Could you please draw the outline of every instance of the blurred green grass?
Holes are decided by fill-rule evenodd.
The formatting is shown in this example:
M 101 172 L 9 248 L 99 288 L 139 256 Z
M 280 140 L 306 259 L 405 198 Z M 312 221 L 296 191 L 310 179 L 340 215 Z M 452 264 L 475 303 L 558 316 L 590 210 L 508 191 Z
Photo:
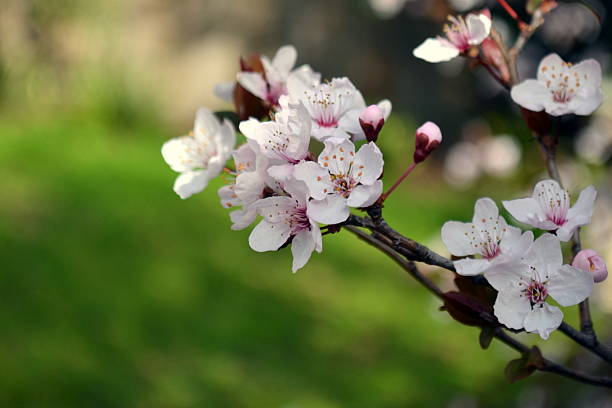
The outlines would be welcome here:
M 438 304 L 382 255 L 345 233 L 326 237 L 323 254 L 314 256 L 306 268 L 292 276 L 288 250 L 260 255 L 248 249 L 248 231 L 231 232 L 226 211 L 218 205 L 216 192 L 221 180 L 190 200 L 180 201 L 170 189 L 175 175 L 166 167 L 159 154 L 160 145 L 171 134 L 165 125 L 147 119 L 121 127 L 98 115 L 74 113 L 35 118 L 16 115 L 0 117 L 0 172 L 3 176 L 3 197 L 0 203 L 0 237 L 2 257 L 0 362 L 0 406 L 15 407 L 357 407 L 442 406 L 472 393 L 491 407 L 502 407 L 519 395 L 524 384 L 509 386 L 502 377 L 503 366 L 514 354 L 497 343 L 485 352 L 478 347 L 477 330 L 456 324 L 436 308 Z M 454 194 L 427 179 L 428 169 L 420 169 L 421 185 L 405 186 L 385 211 L 393 225 L 417 239 L 432 240 L 444 220 L 469 214 L 475 193 Z

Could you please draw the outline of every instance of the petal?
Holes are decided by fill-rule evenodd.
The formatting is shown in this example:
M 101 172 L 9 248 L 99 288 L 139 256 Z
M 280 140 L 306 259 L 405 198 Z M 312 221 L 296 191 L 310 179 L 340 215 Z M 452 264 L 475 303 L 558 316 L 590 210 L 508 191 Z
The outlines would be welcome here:
M 576 219 L 579 225 L 584 225 L 590 223 L 594 208 L 594 203 L 597 196 L 597 192 L 594 186 L 588 186 L 581 192 L 578 199 L 575 203 L 573 207 L 568 210 L 567 219 Z
M 257 217 L 257 213 L 255 210 L 247 209 L 240 209 L 242 210 L 237 210 L 230 212 L 230 219 L 233 223 L 231 227 L 232 230 L 242 230 L 248 227 L 254 222 Z
M 521 230 L 515 227 L 507 226 L 507 232 L 503 237 L 500 243 L 500 247 L 502 254 L 503 260 L 506 261 L 510 259 L 520 259 L 534 242 L 534 236 L 532 231 L 527 231 L 521 234 Z
M 295 272 L 304 266 L 308 262 L 315 247 L 315 242 L 310 230 L 304 229 L 294 236 L 291 245 L 291 250 L 293 257 L 292 272 Z
M 544 84 L 548 81 L 555 82 L 557 78 L 564 73 L 567 69 L 565 63 L 561 57 L 558 54 L 552 53 L 542 59 L 538 67 L 537 76 L 537 80 L 543 84 Z
M 327 194 L 333 191 L 330 181 L 330 176 L 328 171 L 315 162 L 309 161 L 305 162 L 302 162 L 294 166 L 293 174 L 296 179 L 305 182 L 308 187 L 309 191 L 311 197 L 317 200 L 322 200 L 326 198 Z
M 164 160 L 171 168 L 173 170 L 177 172 L 187 172 L 202 167 L 203 163 L 197 156 L 192 153 L 200 148 L 200 143 L 197 142 L 195 138 L 188 136 L 183 136 L 167 140 L 162 146 L 161 153 Z
M 550 278 L 547 288 L 550 295 L 562 306 L 571 306 L 579 303 L 591 295 L 594 284 L 592 275 L 587 271 L 567 265 L 561 265 Z
M 468 258 L 459 260 L 453 262 L 457 273 L 464 276 L 471 276 L 478 275 L 482 273 L 490 266 L 490 262 L 485 259 L 473 259 Z
M 533 111 L 541 111 L 552 102 L 552 94 L 544 84 L 533 79 L 528 79 L 517 85 L 511 89 L 511 96 L 514 102 L 527 109 Z
M 215 135 L 219 132 L 220 123 L 217 117 L 207 108 L 201 107 L 196 113 L 196 117 L 194 123 L 194 137 L 199 140 L 209 140 Z
M 392 104 L 389 100 L 385 99 L 381 101 L 377 104 L 377 105 L 382 112 L 383 112 L 383 116 L 386 122 L 392 111 Z
M 203 190 L 207 185 L 209 181 L 209 176 L 207 170 L 200 170 L 198 171 L 182 173 L 175 181 L 173 189 L 183 200 Z
M 500 292 L 509 291 L 514 291 L 518 290 L 520 281 L 531 276 L 531 271 L 528 266 L 520 262 L 520 260 L 516 260 L 512 262 L 493 263 L 483 274 L 491 286 Z
M 546 216 L 540 206 L 537 200 L 531 197 L 527 198 L 505 201 L 501 201 L 506 210 L 518 221 L 532 226 L 538 228 L 548 230 L 554 230 L 558 226 L 551 221 L 546 220 Z
M 448 221 L 442 226 L 441 235 L 442 239 L 445 245 L 451 254 L 457 256 L 464 256 L 476 254 L 478 251 L 472 244 L 470 238 L 473 228 L 473 224 L 454 221 Z
M 531 312 L 531 306 L 527 297 L 521 295 L 520 291 L 516 290 L 512 291 L 504 291 L 498 293 L 494 306 L 494 313 L 499 322 L 512 329 L 520 329 L 524 327 L 524 321 L 527 314 Z
M 290 164 L 286 164 L 282 165 L 278 165 L 269 167 L 267 171 L 268 175 L 275 179 L 279 181 L 284 181 L 288 179 L 293 175 L 294 165 Z
M 246 172 L 239 174 L 236 178 L 235 194 L 245 203 L 252 203 L 261 198 L 265 185 L 264 181 L 257 172 L 253 171 L 254 172 Z
M 477 45 L 483 42 L 489 35 L 491 27 L 491 19 L 485 15 L 480 13 L 470 13 L 466 18 L 466 23 L 470 38 L 469 43 L 472 45 Z
M 308 204 L 307 215 L 315 221 L 324 224 L 336 224 L 345 221 L 350 215 L 349 207 L 347 206 L 346 199 L 336 195 L 331 195 L 323 200 L 311 200 Z
M 235 192 L 235 184 L 229 184 L 231 185 L 226 185 L 222 187 L 218 190 L 218 195 L 221 200 L 221 205 L 226 208 L 230 208 L 242 205 L 242 202 L 238 197 Z
M 315 243 L 315 250 L 320 253 L 322 250 L 322 235 L 319 227 L 317 223 L 313 222 L 311 222 L 311 234 Z
M 561 248 L 559 239 L 555 236 L 549 233 L 545 233 L 535 240 L 531 247 L 526 252 L 523 257 L 524 261 L 529 265 L 535 268 L 539 273 L 543 273 L 547 271 L 552 270 L 562 264 L 563 260 Z
M 291 71 L 294 66 L 297 59 L 297 51 L 293 45 L 286 45 L 279 48 L 274 57 L 272 63 L 275 69 L 282 73 L 287 74 Z
M 370 206 L 375 203 L 382 193 L 383 184 L 381 180 L 377 180 L 371 185 L 359 185 L 354 188 L 347 200 L 347 205 L 351 207 L 358 208 L 366 207 Z
M 255 210 L 269 223 L 283 223 L 290 217 L 290 213 L 295 207 L 295 202 L 292 198 L 284 196 L 282 197 L 275 196 L 277 197 L 270 197 L 259 200 L 250 206 L 249 208 Z
M 226 102 L 233 103 L 233 93 L 235 86 L 235 82 L 223 82 L 215 85 L 214 88 L 214 94 L 221 99 Z
M 249 237 L 249 244 L 252 249 L 258 252 L 274 251 L 281 247 L 288 239 L 290 235 L 290 226 L 284 223 L 269 223 L 264 219 L 253 229 Z
M 413 55 L 416 57 L 431 63 L 436 63 L 448 61 L 456 57 L 460 54 L 459 50 L 447 41 L 444 41 L 437 38 L 428 38 L 423 43 L 413 50 Z
M 478 230 L 493 231 L 499 221 L 499 211 L 497 206 L 493 200 L 487 197 L 485 197 L 477 200 L 474 208 L 473 223 L 477 228 Z
M 355 145 L 349 140 L 345 139 L 338 143 L 334 140 L 325 141 L 325 147 L 319 156 L 318 163 L 330 173 L 334 175 L 347 175 L 355 157 Z
M 252 72 L 239 72 L 237 75 L 237 80 L 239 84 L 249 92 L 257 97 L 261 99 L 266 99 L 267 89 L 267 85 L 263 77 L 260 73 Z
M 351 174 L 356 181 L 367 185 L 373 184 L 381 175 L 383 170 L 384 162 L 382 153 L 375 143 L 371 142 L 362 146 L 356 154 L 351 169 Z
M 524 327 L 527 332 L 538 333 L 542 339 L 548 339 L 550 333 L 558 328 L 563 319 L 563 314 L 558 307 L 545 303 L 540 307 L 536 307 L 526 315 L 524 322 Z

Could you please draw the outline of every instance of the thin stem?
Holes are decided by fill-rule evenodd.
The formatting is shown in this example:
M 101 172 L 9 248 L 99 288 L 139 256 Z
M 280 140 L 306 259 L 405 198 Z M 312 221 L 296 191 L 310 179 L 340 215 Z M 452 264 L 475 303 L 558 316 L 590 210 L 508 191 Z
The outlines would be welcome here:
M 344 225 L 343 228 L 349 231 L 365 242 L 379 249 L 393 260 L 411 276 L 439 299 L 443 299 L 444 293 L 434 283 L 421 273 L 413 262 L 408 260 L 403 257 L 390 246 L 381 241 L 374 236 L 370 235 L 351 225 Z M 571 369 L 544 358 L 541 366 L 536 368 L 540 371 L 553 373 L 568 378 L 590 385 L 612 388 L 612 378 L 594 376 Z M 530 348 L 504 332 L 502 327 L 495 328 L 494 336 L 502 342 L 522 354 L 529 352 Z
M 387 191 L 381 195 L 381 202 L 385 202 L 383 201 L 398 187 L 409 174 L 413 171 L 417 164 L 416 162 L 413 162 L 404 172 Z
M 560 331 L 580 345 L 592 352 L 607 362 L 612 364 L 612 350 L 601 344 L 596 337 L 576 329 L 564 322 L 559 327 Z
M 497 0 L 498 2 L 513 19 L 518 23 L 520 27 L 525 24 L 519 17 L 517 13 L 506 1 L 507 0 Z

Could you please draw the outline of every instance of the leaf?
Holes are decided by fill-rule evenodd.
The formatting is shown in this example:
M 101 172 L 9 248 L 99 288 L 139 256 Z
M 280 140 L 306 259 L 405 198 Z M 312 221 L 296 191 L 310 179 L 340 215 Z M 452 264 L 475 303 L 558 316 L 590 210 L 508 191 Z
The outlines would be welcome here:
M 466 325 L 483 327 L 484 326 L 498 325 L 497 320 L 489 309 L 489 305 L 484 302 L 480 299 L 468 293 L 464 293 L 455 291 L 450 291 L 443 294 L 444 303 L 443 310 L 445 310 L 457 321 Z
M 216 111 L 215 114 L 220 120 L 227 119 L 234 125 L 235 129 L 239 129 L 238 128 L 240 122 L 240 119 L 236 113 L 232 111 Z
M 538 369 L 545 367 L 545 361 L 538 347 L 534 345 L 528 352 L 523 354 L 521 358 L 510 361 L 507 365 L 504 371 L 506 377 L 510 383 L 523 379 L 529 376 Z
M 493 307 L 497 294 L 495 290 L 489 285 L 485 278 L 481 275 L 468 277 L 469 276 L 465 276 L 458 275 L 454 278 L 454 282 L 460 292 L 469 294 L 481 300 L 483 305 L 487 305 L 487 310 L 493 313 Z
M 479 342 L 480 346 L 484 349 L 488 348 L 493 338 L 494 338 L 495 329 L 496 328 L 488 326 L 490 327 L 483 327 L 483 328 L 480 333 L 479 338 Z

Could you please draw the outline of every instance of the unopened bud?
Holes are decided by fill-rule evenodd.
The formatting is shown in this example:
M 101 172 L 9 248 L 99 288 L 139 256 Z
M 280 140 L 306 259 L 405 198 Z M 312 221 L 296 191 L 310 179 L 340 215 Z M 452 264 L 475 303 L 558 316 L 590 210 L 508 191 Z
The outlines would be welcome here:
M 608 274 L 604 259 L 593 250 L 589 249 L 584 249 L 577 253 L 572 263 L 574 267 L 588 271 L 592 274 L 594 282 L 598 283 L 604 281 L 607 277 Z
M 371 105 L 363 110 L 359 118 L 359 122 L 362 129 L 368 142 L 376 142 L 379 133 L 383 126 L 385 122 L 384 115 L 381 109 L 376 105 Z
M 487 37 L 481 44 L 481 49 L 484 55 L 485 59 L 487 63 L 495 68 L 499 74 L 500 77 L 504 82 L 509 83 L 510 79 L 510 73 L 508 67 L 504 58 L 502 52 L 497 44 L 491 37 Z
M 439 146 L 442 140 L 442 136 L 440 128 L 434 122 L 427 122 L 417 129 L 416 134 L 415 150 L 413 158 L 415 163 L 419 163 L 425 160 L 429 154 Z

